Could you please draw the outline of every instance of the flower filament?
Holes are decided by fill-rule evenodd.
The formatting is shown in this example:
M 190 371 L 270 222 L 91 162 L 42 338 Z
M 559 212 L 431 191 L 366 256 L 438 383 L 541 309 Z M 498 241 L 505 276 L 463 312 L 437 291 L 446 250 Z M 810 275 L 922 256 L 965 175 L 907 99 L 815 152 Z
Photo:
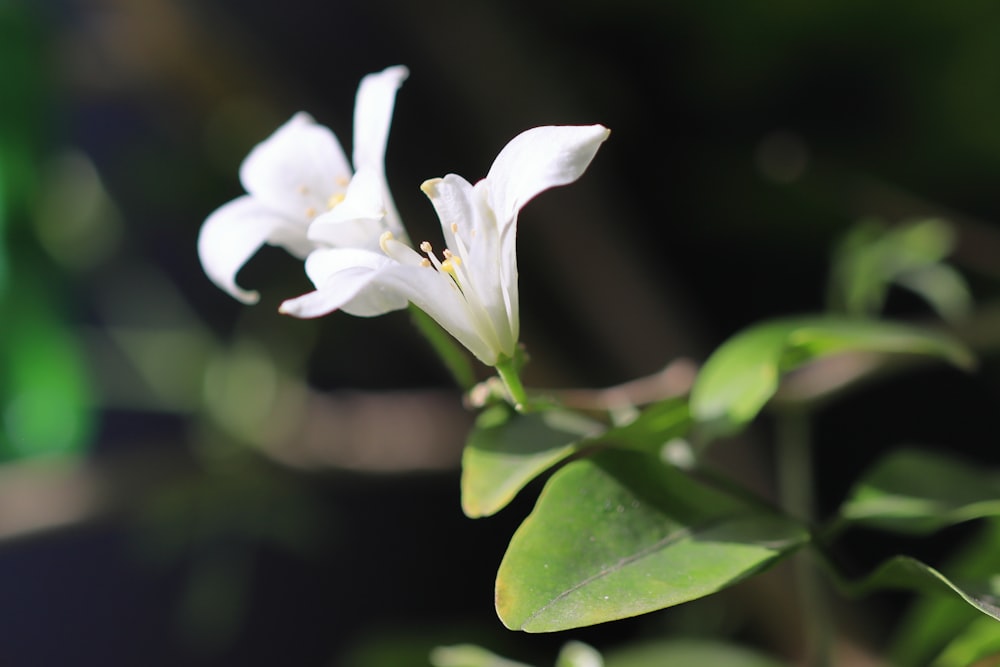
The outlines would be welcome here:
M 443 262 L 434 255 L 432 246 L 429 242 L 425 241 L 420 244 L 419 248 L 426 256 L 425 260 L 420 263 L 424 266 L 432 266 L 440 273 L 448 275 L 454 282 L 455 286 L 467 297 L 466 291 L 463 287 L 463 282 L 467 287 L 469 283 L 467 274 L 463 269 L 463 261 L 461 256 L 457 255 L 447 248 L 442 252 Z M 460 247 L 464 250 L 464 245 Z
M 458 253 L 446 248 L 442 253 L 443 261 L 434 254 L 432 245 L 425 240 L 418 246 L 423 258 L 407 245 L 396 240 L 389 230 L 380 235 L 379 246 L 387 256 L 401 263 L 434 268 L 438 274 L 449 279 L 448 284 L 456 291 L 468 314 L 470 321 L 480 337 L 490 345 L 501 349 L 495 325 L 487 307 L 480 296 L 468 264 L 462 257 L 469 258 L 466 246 L 458 235 L 454 235 L 455 243 Z M 457 231 L 459 225 L 452 225 L 453 233 Z
M 421 267 L 432 267 L 442 274 L 449 276 L 452 280 L 454 285 L 464 294 L 462 287 L 463 279 L 468 284 L 467 276 L 464 270 L 462 257 L 446 248 L 442 253 L 443 261 L 434 254 L 432 243 L 424 240 L 418 247 L 425 256 L 416 261 Z M 396 241 L 391 231 L 385 231 L 379 239 L 379 246 L 384 253 L 391 258 L 401 261 L 413 251 L 403 244 Z M 459 246 L 464 250 L 464 244 Z

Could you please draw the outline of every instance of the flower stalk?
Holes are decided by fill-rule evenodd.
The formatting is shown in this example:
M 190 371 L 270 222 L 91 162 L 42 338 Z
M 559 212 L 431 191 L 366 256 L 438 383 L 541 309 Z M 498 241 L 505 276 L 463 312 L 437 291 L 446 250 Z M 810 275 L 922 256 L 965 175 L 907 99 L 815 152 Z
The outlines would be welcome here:
M 495 367 L 514 407 L 519 412 L 526 412 L 528 409 L 528 400 L 527 393 L 521 381 L 514 359 L 505 357 L 498 360 Z

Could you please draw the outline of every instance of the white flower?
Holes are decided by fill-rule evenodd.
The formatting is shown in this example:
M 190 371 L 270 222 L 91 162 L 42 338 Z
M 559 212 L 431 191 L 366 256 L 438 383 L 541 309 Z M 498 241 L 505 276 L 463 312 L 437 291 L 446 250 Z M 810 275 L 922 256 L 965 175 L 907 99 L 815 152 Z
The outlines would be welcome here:
M 243 289 L 235 282 L 238 271 L 265 243 L 282 247 L 302 259 L 319 246 L 377 248 L 377 241 L 383 230 L 404 233 L 388 189 L 384 168 L 384 157 L 396 92 L 408 74 L 406 67 L 396 66 L 365 77 L 359 85 L 354 112 L 353 171 L 335 134 L 303 112 L 298 113 L 251 151 L 240 167 L 240 181 L 248 193 L 222 206 L 206 219 L 199 234 L 198 253 L 206 274 L 218 286 L 244 303 L 255 303 L 260 295 Z M 378 209 L 365 208 L 366 202 L 378 201 Z
M 580 177 L 610 132 L 601 125 L 584 126 L 548 126 L 531 129 L 517 136 L 502 149 L 485 178 L 474 185 L 454 174 L 425 182 L 421 187 L 431 200 L 441 221 L 446 247 L 439 258 L 427 241 L 419 245 L 422 255 L 397 238 L 392 230 L 382 233 L 379 252 L 356 248 L 327 248 L 314 251 L 306 260 L 306 271 L 317 290 L 283 303 L 280 311 L 299 317 L 315 317 L 340 309 L 357 316 L 374 316 L 404 307 L 410 301 L 429 315 L 488 366 L 511 359 L 519 337 L 517 270 L 515 242 L 518 211 L 534 196 L 549 188 L 570 183 Z

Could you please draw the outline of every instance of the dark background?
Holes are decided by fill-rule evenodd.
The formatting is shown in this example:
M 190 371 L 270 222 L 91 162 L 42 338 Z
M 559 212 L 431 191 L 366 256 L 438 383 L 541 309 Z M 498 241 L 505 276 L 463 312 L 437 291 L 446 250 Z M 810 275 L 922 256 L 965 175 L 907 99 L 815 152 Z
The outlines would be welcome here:
M 822 311 L 830 248 L 857 219 L 874 215 L 891 224 L 919 216 L 944 216 L 957 225 L 956 258 L 985 311 L 997 293 L 1000 206 L 1000 7 L 991 2 L 831 1 L 800 3 L 618 1 L 336 1 L 0 0 L 5 42 L 2 129 L 8 156 L 20 154 L 23 194 L 5 199 L 5 320 L 17 322 L 24 303 L 39 304 L 75 361 L 49 370 L 56 385 L 83 382 L 79 398 L 45 408 L 40 423 L 70 423 L 71 438 L 25 450 L 7 433 L 0 489 L 0 665 L 415 665 L 433 644 L 477 640 L 500 652 L 547 665 L 559 644 L 574 636 L 601 646 L 656 632 L 725 631 L 782 653 L 790 642 L 747 618 L 767 612 L 751 603 L 734 612 L 713 601 L 555 638 L 505 632 L 492 612 L 492 580 L 508 537 L 528 510 L 537 487 L 495 519 L 467 520 L 458 507 L 458 459 L 468 421 L 446 374 L 402 313 L 368 321 L 339 314 L 307 323 L 276 314 L 280 301 L 310 288 L 298 261 L 273 248 L 262 251 L 241 273 L 241 284 L 262 291 L 262 303 L 245 308 L 207 282 L 194 251 L 199 225 L 216 207 L 241 193 L 236 171 L 246 152 L 296 111 L 306 109 L 350 146 L 353 94 L 363 74 L 404 63 L 412 73 L 399 93 L 386 162 L 393 195 L 414 239 L 437 239 L 435 216 L 417 187 L 424 179 L 452 172 L 478 180 L 504 143 L 528 126 L 603 122 L 613 133 L 579 183 L 544 194 L 523 211 L 519 233 L 523 339 L 533 356 L 525 381 L 545 387 L 606 386 L 656 371 L 680 355 L 699 360 L 739 328 L 770 316 Z M 947 448 L 983 464 L 997 464 L 993 419 L 998 387 L 989 324 L 976 320 L 975 337 L 988 354 L 975 377 L 940 368 L 866 388 L 822 410 L 814 420 L 821 512 L 831 512 L 861 469 L 889 446 L 910 443 Z M 864 537 L 852 557 L 860 569 L 901 546 Z M 886 307 L 894 316 L 933 319 L 919 300 L 893 292 Z M 896 600 L 889 598 L 882 617 L 858 640 L 877 646 L 891 626 Z M 5 385 L 5 429 L 9 430 L 22 386 L 12 379 Z M 4 338 L 7 360 L 23 355 L 16 338 Z M 914 547 L 933 561 L 944 551 L 937 545 Z M 750 440 L 767 443 L 767 420 Z

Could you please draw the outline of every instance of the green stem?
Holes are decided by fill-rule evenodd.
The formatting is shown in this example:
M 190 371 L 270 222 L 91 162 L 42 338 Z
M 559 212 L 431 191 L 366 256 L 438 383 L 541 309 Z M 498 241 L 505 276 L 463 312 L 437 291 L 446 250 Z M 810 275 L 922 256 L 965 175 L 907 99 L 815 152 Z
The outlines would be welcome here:
M 811 443 L 808 419 L 804 412 L 799 410 L 790 410 L 779 413 L 776 422 L 777 470 L 780 499 L 784 510 L 795 518 L 809 522 L 814 514 L 812 481 L 813 477 Z
M 814 476 L 809 421 L 806 412 L 801 410 L 791 410 L 778 414 L 776 421 L 777 468 L 779 492 L 783 508 L 788 514 L 809 524 L 813 524 L 815 501 L 813 483 Z M 831 666 L 831 620 L 817 566 L 811 557 L 811 550 L 799 554 L 794 563 L 797 588 L 806 624 L 807 642 L 807 664 L 822 667 Z
M 495 367 L 517 411 L 522 412 L 527 409 L 528 401 L 527 394 L 521 381 L 513 359 L 508 358 L 499 360 Z

